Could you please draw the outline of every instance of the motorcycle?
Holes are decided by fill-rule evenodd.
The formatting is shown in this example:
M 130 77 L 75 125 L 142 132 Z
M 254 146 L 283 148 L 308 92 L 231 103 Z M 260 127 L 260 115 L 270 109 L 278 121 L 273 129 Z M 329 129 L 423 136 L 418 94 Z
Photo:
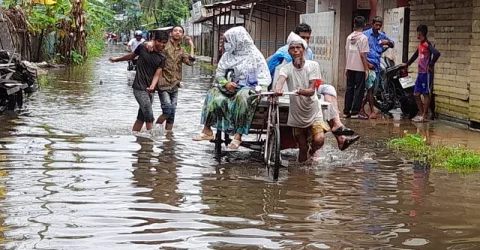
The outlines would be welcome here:
M 411 119 L 416 116 L 418 112 L 418 108 L 415 101 L 414 92 L 415 81 L 412 77 L 408 76 L 408 72 L 406 67 L 402 65 L 395 65 L 394 61 L 387 57 L 382 57 L 381 63 L 380 82 L 379 86 L 376 86 L 374 90 L 374 106 L 383 113 L 389 113 L 391 110 L 400 108 L 405 118 Z

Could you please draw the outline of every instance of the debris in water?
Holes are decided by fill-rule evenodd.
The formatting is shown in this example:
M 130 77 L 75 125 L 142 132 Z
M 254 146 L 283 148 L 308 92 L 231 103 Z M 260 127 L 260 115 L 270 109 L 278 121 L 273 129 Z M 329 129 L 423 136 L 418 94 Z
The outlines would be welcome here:
M 17 106 L 21 108 L 23 105 L 24 97 L 24 93 L 30 93 L 35 91 L 37 86 L 37 68 L 32 63 L 25 61 L 21 61 L 20 55 L 15 53 L 9 53 L 1 49 L 0 54 L 0 112 L 6 109 L 10 110 L 14 110 Z

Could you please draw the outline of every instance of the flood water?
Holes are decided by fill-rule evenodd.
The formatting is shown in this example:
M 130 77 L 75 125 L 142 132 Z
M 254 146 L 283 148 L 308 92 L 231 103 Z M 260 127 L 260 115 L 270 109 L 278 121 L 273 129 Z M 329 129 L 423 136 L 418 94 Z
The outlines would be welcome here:
M 1 243 L 5 249 L 254 249 L 480 249 L 480 183 L 478 175 L 463 176 L 404 162 L 385 148 L 385 140 L 393 135 L 401 135 L 405 129 L 414 132 L 422 129 L 405 122 L 352 122 L 348 124 L 362 135 L 362 141 L 346 152 L 339 153 L 330 135 L 321 160 L 312 166 L 292 166 L 281 171 L 279 183 L 272 182 L 257 153 L 245 149 L 227 154 L 219 160 L 213 157 L 213 146 L 207 142 L 194 144 L 191 139 L 201 130 L 200 115 L 203 98 L 210 85 L 209 73 L 197 66 L 185 69 L 185 84 L 180 93 L 175 134 L 155 141 L 132 136 L 130 132 L 138 108 L 127 80 L 126 63 L 110 64 L 106 58 L 123 53 L 120 47 L 109 47 L 105 56 L 84 67 L 73 70 L 54 70 L 42 84 L 41 90 L 33 95 L 19 115 L 6 114 L 0 117 L 0 202 Z M 452 136 L 458 132 L 450 132 L 441 124 L 434 124 L 425 131 L 442 138 Z M 457 139 L 460 144 L 471 144 L 477 134 L 467 133 Z M 154 110 L 156 115 L 160 114 L 159 100 L 156 95 Z

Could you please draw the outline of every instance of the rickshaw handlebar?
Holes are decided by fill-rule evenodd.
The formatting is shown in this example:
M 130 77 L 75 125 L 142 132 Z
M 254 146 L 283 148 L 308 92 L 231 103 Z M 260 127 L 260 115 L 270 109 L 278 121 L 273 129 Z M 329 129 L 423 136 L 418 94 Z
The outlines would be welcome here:
M 271 96 L 276 94 L 276 92 L 263 92 L 258 95 L 265 96 Z M 283 92 L 283 95 L 298 95 L 298 93 L 296 92 Z

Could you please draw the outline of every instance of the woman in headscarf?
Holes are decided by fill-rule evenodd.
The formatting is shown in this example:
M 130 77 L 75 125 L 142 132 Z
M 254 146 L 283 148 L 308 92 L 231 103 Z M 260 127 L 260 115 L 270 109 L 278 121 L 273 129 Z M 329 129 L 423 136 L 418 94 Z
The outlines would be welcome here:
M 202 112 L 201 122 L 204 126 L 202 131 L 195 141 L 212 140 L 214 137 L 211 127 L 215 125 L 222 131 L 233 131 L 235 134 L 233 141 L 227 146 L 231 149 L 238 149 L 242 141 L 242 135 L 248 135 L 256 108 L 259 102 L 259 97 L 255 95 L 254 88 L 259 82 L 271 83 L 271 78 L 265 58 L 257 48 L 249 34 L 243 27 L 234 27 L 225 32 L 224 36 L 226 41 L 224 45 L 225 51 L 217 66 L 215 80 L 219 86 L 212 89 L 207 93 Z M 227 79 L 227 72 L 233 72 L 233 79 Z

